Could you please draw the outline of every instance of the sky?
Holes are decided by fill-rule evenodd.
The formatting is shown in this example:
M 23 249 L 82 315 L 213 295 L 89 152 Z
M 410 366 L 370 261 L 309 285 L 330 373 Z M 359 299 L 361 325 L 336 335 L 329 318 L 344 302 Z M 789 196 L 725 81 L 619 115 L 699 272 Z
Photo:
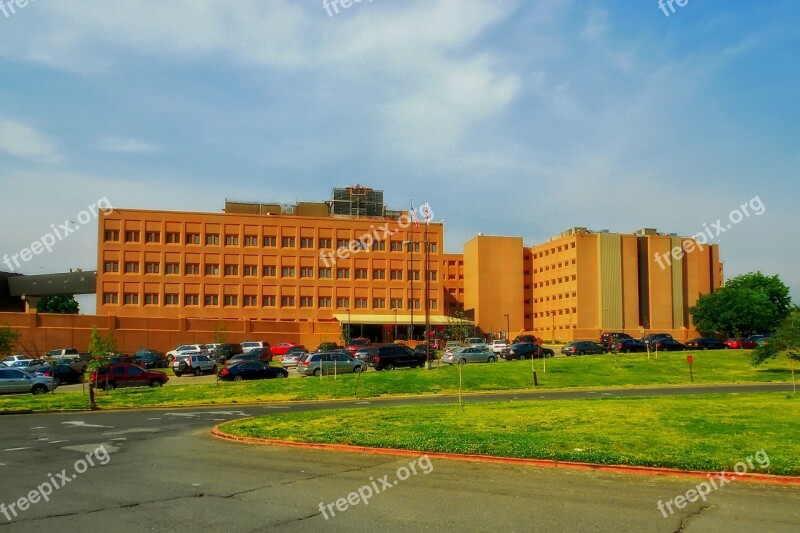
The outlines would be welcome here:
M 705 231 L 720 247 L 726 278 L 757 270 L 780 277 L 800 302 L 800 258 L 797 205 L 800 170 L 800 75 L 800 2 L 792 1 L 689 0 L 683 7 L 648 1 L 567 1 L 369 0 L 325 6 L 323 0 L 155 1 L 136 0 L 64 2 L 39 0 L 0 10 L 0 254 L 15 254 L 41 240 L 56 240 L 13 270 L 33 274 L 97 268 L 97 223 L 89 205 L 219 213 L 226 199 L 286 203 L 328 200 L 334 187 L 361 184 L 385 191 L 386 204 L 397 210 L 427 200 L 445 227 L 445 251 L 458 253 L 475 234 L 520 236 L 531 246 L 575 225 L 628 233 L 644 227 L 689 236 Z M 94 311 L 94 297 L 83 298 L 82 312 Z M 57 228 L 70 221 L 71 234 Z

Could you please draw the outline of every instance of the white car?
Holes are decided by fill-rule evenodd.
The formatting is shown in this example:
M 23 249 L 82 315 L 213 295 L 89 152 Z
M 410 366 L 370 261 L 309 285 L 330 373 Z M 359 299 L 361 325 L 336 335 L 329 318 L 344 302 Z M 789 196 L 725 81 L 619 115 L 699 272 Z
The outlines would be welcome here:
M 192 345 L 183 345 L 179 346 L 174 350 L 167 352 L 166 355 L 168 359 L 173 360 L 177 358 L 180 355 L 191 353 L 207 354 L 208 350 L 207 346 L 203 344 L 194 344 Z
M 252 350 L 258 348 L 264 348 L 264 352 L 271 353 L 270 346 L 269 342 L 263 341 L 246 341 L 241 343 L 240 344 L 244 354 L 248 353 Z
M 31 359 L 24 355 L 11 355 L 4 358 L 0 363 L 6 364 L 4 366 L 10 367 L 14 363 L 18 361 L 23 361 Z
M 485 341 L 485 339 L 481 338 L 467 338 L 467 347 L 475 348 L 479 348 L 483 350 L 489 350 L 489 345 Z
M 494 354 L 499 354 L 508 347 L 507 341 L 502 339 L 496 339 L 492 341 L 491 350 Z

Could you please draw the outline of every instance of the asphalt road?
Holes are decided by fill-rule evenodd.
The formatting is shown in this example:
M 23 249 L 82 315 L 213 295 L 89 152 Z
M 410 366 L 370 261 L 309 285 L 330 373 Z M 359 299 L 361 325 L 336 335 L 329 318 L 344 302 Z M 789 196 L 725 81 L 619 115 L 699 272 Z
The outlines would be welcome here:
M 697 485 L 697 479 L 619 475 L 595 472 L 417 459 L 411 474 L 411 458 L 241 445 L 210 438 L 209 429 L 222 421 L 268 413 L 336 407 L 359 407 L 368 415 L 373 404 L 442 403 L 453 398 L 422 398 L 379 401 L 272 405 L 236 408 L 150 410 L 5 416 L 0 418 L 0 501 L 0 531 L 141 531 L 187 531 L 200 529 L 230 531 L 652 531 L 796 532 L 800 527 L 800 489 L 732 482 L 708 494 L 707 502 L 699 501 L 665 516 L 656 504 L 671 501 Z M 18 500 L 44 483 L 59 485 L 47 498 L 20 511 Z M 373 493 L 366 506 L 361 501 L 344 511 L 337 510 L 336 501 L 360 490 L 366 495 L 368 486 Z M 535 395 L 549 397 L 598 397 L 590 391 L 561 391 Z M 470 397 L 470 401 L 528 398 L 526 393 Z M 611 395 L 627 394 L 629 390 L 604 390 Z M 693 388 L 721 392 L 729 387 Z M 16 518 L 9 507 L 15 501 Z M 781 387 L 759 386 L 773 391 Z M 89 466 L 87 453 L 95 466 Z

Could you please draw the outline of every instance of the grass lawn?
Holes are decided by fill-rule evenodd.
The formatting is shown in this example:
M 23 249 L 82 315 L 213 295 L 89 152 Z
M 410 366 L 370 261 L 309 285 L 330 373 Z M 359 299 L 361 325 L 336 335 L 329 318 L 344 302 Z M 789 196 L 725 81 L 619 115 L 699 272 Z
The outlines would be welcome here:
M 221 404 L 345 398 L 355 398 L 357 375 L 349 374 L 336 377 L 310 378 L 235 383 L 175 385 L 156 389 L 123 389 L 97 395 L 100 408 L 127 407 L 187 406 L 202 404 Z M 646 354 L 604 355 L 548 359 L 544 372 L 543 361 L 535 360 L 540 388 L 554 388 L 689 384 L 689 370 L 685 359 L 687 352 L 660 353 L 659 359 L 648 359 Z M 786 382 L 792 379 L 785 357 L 756 368 L 749 363 L 749 351 L 720 350 L 694 353 L 694 383 Z M 421 369 L 406 369 L 378 372 L 371 371 L 361 375 L 357 397 L 363 398 L 393 395 L 444 394 L 457 393 L 459 385 L 458 367 L 443 366 L 429 371 Z M 532 389 L 531 360 L 489 364 L 470 364 L 463 367 L 463 392 L 521 390 Z M 0 411 L 12 409 L 73 409 L 86 407 L 88 399 L 78 392 L 37 396 L 21 395 L 0 397 Z
M 661 398 L 641 398 L 466 404 L 463 412 L 457 404 L 445 406 L 411 406 L 277 414 L 223 424 L 222 430 L 236 435 L 319 443 L 331 443 L 409 449 L 430 452 L 445 452 L 614 464 L 666 467 L 731 472 L 736 464 L 764 449 L 772 465 L 763 469 L 755 458 L 751 472 L 800 476 L 800 396 L 784 393 L 749 393 L 731 395 L 707 395 Z

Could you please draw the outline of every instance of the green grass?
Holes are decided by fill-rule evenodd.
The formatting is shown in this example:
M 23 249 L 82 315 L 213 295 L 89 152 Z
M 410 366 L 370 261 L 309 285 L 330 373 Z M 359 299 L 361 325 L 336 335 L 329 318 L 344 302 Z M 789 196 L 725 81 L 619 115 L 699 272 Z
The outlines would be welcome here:
M 128 407 L 188 406 L 202 404 L 252 403 L 278 401 L 354 398 L 357 376 L 350 374 L 321 379 L 309 378 L 237 383 L 171 385 L 160 389 L 128 389 L 98 394 L 98 403 L 101 408 Z M 644 354 L 590 356 L 548 359 L 544 370 L 542 361 L 535 361 L 540 388 L 549 389 L 558 388 L 689 384 L 689 372 L 684 353 L 663 353 L 656 359 L 650 359 Z M 694 383 L 786 382 L 792 380 L 787 362 L 784 358 L 754 368 L 749 362 L 749 351 L 721 351 L 695 352 Z M 415 369 L 364 373 L 359 380 L 358 398 L 393 395 L 452 394 L 459 390 L 458 367 L 443 366 L 429 371 Z M 524 390 L 533 388 L 530 360 L 493 364 L 470 364 L 463 367 L 463 392 Z M 14 409 L 66 409 L 85 408 L 89 401 L 80 393 L 60 393 L 41 396 L 20 395 L 0 397 L 0 411 Z
M 750 393 L 730 395 L 708 395 L 656 398 L 639 398 L 466 404 L 463 412 L 457 404 L 442 406 L 411 406 L 277 414 L 223 424 L 222 430 L 236 435 L 317 443 L 332 443 L 417 450 L 427 452 L 446 452 L 598 463 L 664 467 L 713 471 L 732 471 L 735 464 L 764 449 L 772 465 L 764 470 L 754 458 L 752 472 L 800 476 L 800 396 L 783 393 Z

